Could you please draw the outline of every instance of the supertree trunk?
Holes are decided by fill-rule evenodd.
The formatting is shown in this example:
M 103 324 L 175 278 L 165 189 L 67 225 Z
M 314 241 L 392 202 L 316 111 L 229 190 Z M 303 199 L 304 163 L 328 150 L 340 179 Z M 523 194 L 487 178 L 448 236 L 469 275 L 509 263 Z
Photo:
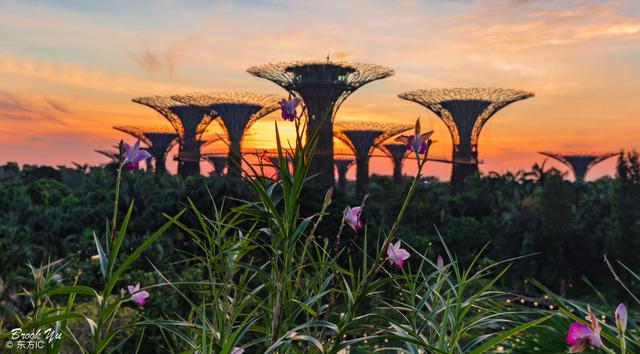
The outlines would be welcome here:
M 336 167 L 338 174 L 338 189 L 346 193 L 346 181 L 347 183 L 346 175 L 349 168 L 352 164 L 353 160 L 349 158 L 337 158 L 339 159 L 334 159 Z
M 346 175 L 346 171 L 342 172 L 344 173 L 339 173 L 338 178 L 338 189 L 342 191 L 346 191 L 346 181 L 347 183 Z
M 241 145 L 240 141 L 235 140 L 230 142 L 229 148 L 229 152 L 227 166 L 227 175 L 235 177 L 240 177 L 242 172 L 242 168 Z
M 362 199 L 368 191 L 369 183 L 369 161 L 370 159 L 368 154 L 359 154 L 356 158 L 356 165 L 357 169 L 356 174 L 356 195 L 358 199 Z
M 182 159 L 180 160 L 178 166 L 178 174 L 183 177 L 198 175 L 200 174 L 200 163 L 198 159 L 197 161 L 194 157 L 199 156 L 200 152 L 198 143 L 194 141 L 192 142 L 185 142 L 181 147 L 181 155 L 189 157 Z M 192 156 L 194 156 L 193 158 L 188 158 Z
M 316 147 L 310 166 L 310 174 L 317 175 L 312 180 L 322 185 L 331 186 L 335 185 L 334 172 L 334 158 L 333 154 L 334 148 L 333 135 L 333 123 L 330 114 L 332 112 L 313 105 L 307 106 L 309 117 L 308 129 L 307 134 L 315 132 L 317 140 Z
M 479 173 L 478 163 L 456 163 L 456 161 L 466 162 L 467 161 L 477 161 L 477 153 L 472 150 L 471 144 L 461 143 L 453 148 L 452 160 L 453 164 L 450 184 L 454 191 L 460 191 L 463 189 L 465 181 L 468 177 L 473 176 Z
M 393 163 L 393 182 L 398 185 L 402 183 L 403 182 L 402 167 L 403 163 L 401 158 L 400 160 L 394 160 Z
M 155 163 L 154 172 L 157 174 L 166 174 L 167 172 L 166 166 L 166 162 L 164 157 L 156 157 L 155 159 Z

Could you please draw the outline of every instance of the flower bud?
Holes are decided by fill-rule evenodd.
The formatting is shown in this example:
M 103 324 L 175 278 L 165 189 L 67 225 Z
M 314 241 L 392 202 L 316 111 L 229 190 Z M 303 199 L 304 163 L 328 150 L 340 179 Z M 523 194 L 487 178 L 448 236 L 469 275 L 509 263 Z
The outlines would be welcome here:
M 627 321 L 628 313 L 627 315 L 627 310 L 626 306 L 622 303 L 620 303 L 616 309 L 615 314 L 615 318 L 616 326 L 620 335 L 624 335 L 625 330 L 626 332 Z

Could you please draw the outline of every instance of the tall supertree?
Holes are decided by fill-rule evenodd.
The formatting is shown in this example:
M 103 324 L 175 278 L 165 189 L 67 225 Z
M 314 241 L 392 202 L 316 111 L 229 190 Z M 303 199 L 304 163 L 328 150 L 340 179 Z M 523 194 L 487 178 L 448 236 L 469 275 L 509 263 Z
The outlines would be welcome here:
M 383 147 L 383 151 L 386 152 L 389 157 L 391 157 L 393 164 L 393 180 L 395 184 L 401 184 L 403 180 L 402 169 L 404 159 L 407 153 L 407 146 L 404 144 L 384 144 Z
M 227 165 L 228 160 L 228 156 L 224 155 L 207 155 L 205 157 L 210 164 L 212 165 L 214 169 L 213 174 L 217 176 L 223 176 L 224 174 L 224 169 Z
M 177 142 L 178 134 L 172 131 L 171 127 L 163 126 L 156 126 L 152 127 L 142 126 L 113 126 L 114 129 L 128 134 L 140 140 L 146 145 L 146 149 L 152 156 L 155 163 L 155 173 L 161 174 L 166 173 L 166 157 L 168 152 Z
M 346 175 L 349 168 L 353 165 L 355 161 L 350 158 L 335 158 L 334 161 L 338 174 L 338 181 L 337 185 L 339 190 L 346 191 Z
M 383 142 L 387 140 L 391 137 L 411 129 L 411 125 L 375 122 L 353 122 L 342 122 L 336 123 L 335 136 L 344 143 L 351 148 L 355 155 L 357 168 L 356 177 L 356 194 L 359 198 L 363 198 L 368 189 L 369 181 L 369 162 L 370 156 L 374 148 L 378 147 Z
M 250 67 L 247 71 L 252 75 L 269 80 L 279 85 L 291 93 L 301 97 L 305 103 L 307 115 L 309 119 L 308 132 L 317 132 L 317 142 L 310 168 L 310 174 L 317 175 L 316 180 L 325 186 L 334 185 L 333 120 L 339 107 L 349 95 L 362 86 L 373 81 L 386 78 L 394 74 L 394 70 L 378 65 L 358 63 L 335 62 L 330 61 L 328 57 L 326 61 L 303 61 L 283 62 Z
M 607 152 L 597 153 L 575 152 L 538 152 L 541 154 L 552 158 L 564 164 L 572 170 L 576 182 L 584 182 L 586 175 L 591 168 L 597 164 L 607 159 L 621 154 L 621 152 Z
M 453 141 L 453 148 L 451 184 L 457 190 L 461 189 L 467 177 L 478 172 L 478 141 L 481 130 L 488 120 L 501 109 L 514 102 L 534 96 L 531 92 L 517 90 L 494 88 L 453 88 L 449 89 L 438 89 L 420 90 L 401 93 L 399 97 L 422 105 L 440 117 L 449 130 Z
M 224 129 L 226 133 L 227 140 L 229 144 L 229 160 L 227 164 L 227 174 L 234 176 L 240 176 L 242 160 L 241 155 L 241 144 L 246 131 L 259 119 L 276 110 L 279 108 L 279 97 L 274 95 L 269 95 L 241 92 L 230 92 L 226 93 L 201 93 L 172 96 L 173 99 L 188 105 L 204 106 L 214 111 L 216 115 L 220 118 L 219 122 Z
M 161 114 L 171 123 L 179 137 L 180 148 L 178 156 L 178 174 L 182 176 L 196 175 L 200 173 L 200 161 L 201 157 L 200 150 L 201 145 L 200 141 L 202 135 L 212 120 L 216 117 L 207 106 L 187 105 L 174 100 L 170 97 L 164 96 L 135 97 L 132 101 L 152 108 Z

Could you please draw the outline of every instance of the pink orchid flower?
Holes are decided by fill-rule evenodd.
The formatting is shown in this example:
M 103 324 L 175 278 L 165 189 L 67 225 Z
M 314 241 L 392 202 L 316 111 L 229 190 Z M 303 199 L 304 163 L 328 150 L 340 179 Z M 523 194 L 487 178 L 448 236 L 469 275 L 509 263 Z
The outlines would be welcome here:
M 591 323 L 591 328 L 587 325 L 576 322 L 571 323 L 566 339 L 567 344 L 570 345 L 569 353 L 579 353 L 584 351 L 587 345 L 590 345 L 594 347 L 599 348 L 603 346 L 600 336 L 601 327 L 592 311 L 590 306 L 588 306 L 588 313 L 586 319 Z
M 132 147 L 126 143 L 123 143 L 124 149 L 123 155 L 124 159 L 124 166 L 128 169 L 133 170 L 138 168 L 139 162 L 146 160 L 151 157 L 150 153 L 145 150 L 140 150 L 140 140 L 137 140 L 133 147 Z
M 144 305 L 146 301 L 146 298 L 150 297 L 148 292 L 143 290 L 141 292 L 140 287 L 140 283 L 136 283 L 135 286 L 131 285 L 127 286 L 128 291 L 131 295 L 131 300 L 139 304 L 140 305 Z
M 399 240 L 394 244 L 390 243 L 387 249 L 387 255 L 390 263 L 399 269 L 402 268 L 404 261 L 410 257 L 410 253 L 406 250 L 401 248 L 401 241 Z
M 279 102 L 281 110 L 281 114 L 282 118 L 286 120 L 293 121 L 297 117 L 297 113 L 296 109 L 301 99 L 295 97 L 288 99 L 283 99 Z
M 352 208 L 348 206 L 344 218 L 346 224 L 350 226 L 356 232 L 362 229 L 364 225 L 360 217 L 362 211 L 362 207 L 356 207 Z
M 244 353 L 244 349 L 240 347 L 234 347 L 231 353 L 232 354 L 242 354 Z
M 395 140 L 406 145 L 407 149 L 414 152 L 418 154 L 423 154 L 427 152 L 429 140 L 430 137 L 433 133 L 433 131 L 429 131 L 425 133 L 421 134 L 420 121 L 416 120 L 414 135 L 406 136 L 408 135 L 402 135 Z
M 444 261 L 441 255 L 438 255 L 436 261 L 436 265 L 438 270 L 442 270 L 444 267 Z

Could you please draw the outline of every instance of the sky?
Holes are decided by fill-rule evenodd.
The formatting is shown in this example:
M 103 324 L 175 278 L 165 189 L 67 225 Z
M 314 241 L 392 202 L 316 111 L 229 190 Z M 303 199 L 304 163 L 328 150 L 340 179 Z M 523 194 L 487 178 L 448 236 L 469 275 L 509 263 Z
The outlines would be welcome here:
M 283 95 L 287 93 L 272 82 L 252 76 L 245 71 L 250 66 L 273 62 L 324 58 L 380 64 L 395 69 L 395 76 L 368 84 L 351 95 L 341 107 L 335 120 L 391 121 L 411 124 L 420 116 L 423 127 L 433 130 L 437 143 L 432 148 L 432 155 L 445 158 L 451 155 L 451 138 L 444 124 L 432 113 L 417 104 L 399 99 L 396 95 L 408 90 L 451 87 L 499 87 L 533 91 L 536 96 L 504 108 L 486 124 L 479 141 L 481 172 L 527 169 L 544 158 L 536 153 L 543 150 L 602 151 L 639 148 L 640 114 L 640 2 L 633 0 L 481 0 L 453 1 L 383 0 L 357 1 L 335 0 L 311 1 L 250 0 L 234 1 L 112 0 L 0 1 L 0 163 L 68 165 L 72 162 L 98 164 L 107 161 L 93 149 L 106 149 L 127 136 L 110 128 L 115 125 L 168 125 L 154 110 L 131 102 L 132 97 L 186 93 L 196 91 L 248 91 Z M 254 125 L 244 143 L 252 147 L 273 147 L 275 113 Z M 434 162 L 427 165 L 427 173 L 447 179 L 452 166 Z M 392 170 L 389 160 L 381 157 L 372 159 L 372 173 L 388 174 Z M 614 173 L 614 159 L 593 168 L 590 179 Z M 289 133 L 291 127 L 280 121 L 281 129 Z M 407 161 L 406 174 L 416 169 Z M 551 160 L 548 165 L 567 170 Z

